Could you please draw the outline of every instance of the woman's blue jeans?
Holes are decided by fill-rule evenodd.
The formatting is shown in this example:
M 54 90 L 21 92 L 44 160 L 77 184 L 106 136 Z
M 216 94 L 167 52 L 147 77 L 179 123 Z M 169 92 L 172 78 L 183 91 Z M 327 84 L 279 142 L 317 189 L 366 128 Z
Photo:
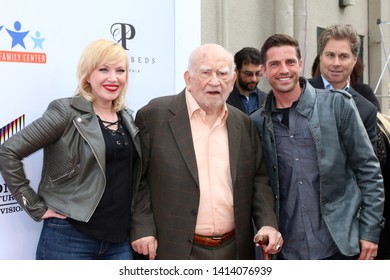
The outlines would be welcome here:
M 42 230 L 36 252 L 36 259 L 39 260 L 133 260 L 133 253 L 130 245 L 128 241 L 117 243 L 112 243 L 94 239 L 80 232 L 76 229 L 66 220 L 55 218 L 44 219 Z

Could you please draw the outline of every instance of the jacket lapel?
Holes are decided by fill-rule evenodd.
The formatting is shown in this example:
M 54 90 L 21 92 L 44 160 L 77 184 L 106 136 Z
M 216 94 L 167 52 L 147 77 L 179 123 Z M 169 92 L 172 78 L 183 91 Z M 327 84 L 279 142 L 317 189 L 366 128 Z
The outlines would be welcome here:
M 350 86 L 349 92 L 352 96 L 354 101 L 355 101 L 356 106 L 358 106 L 359 100 L 358 95 L 359 93 L 351 87 Z
M 102 169 L 103 172 L 105 172 L 105 157 L 104 140 L 97 117 L 93 112 L 92 107 L 92 103 L 86 100 L 82 97 L 78 96 L 73 98 L 72 102 L 72 106 L 84 113 L 74 119 L 73 122 L 75 126 L 81 135 L 85 140 L 91 148 L 97 160 L 99 165 Z
M 227 119 L 228 140 L 229 146 L 230 169 L 231 173 L 232 180 L 232 184 L 234 187 L 237 176 L 238 164 L 239 155 L 240 151 L 239 147 L 241 147 L 241 134 L 242 136 L 241 128 L 236 124 L 238 123 L 234 120 L 236 119 L 236 115 L 233 110 L 229 110 L 229 105 L 228 108 L 229 113 Z
M 95 114 L 91 113 L 87 113 L 79 116 L 74 119 L 73 122 L 79 132 L 91 148 L 100 166 L 104 173 L 106 168 L 105 163 L 105 156 L 104 139 L 100 127 L 98 120 Z
M 172 117 L 168 120 L 173 136 L 180 151 L 186 164 L 196 183 L 199 186 L 198 172 L 197 167 L 195 151 L 194 149 L 192 135 L 188 113 L 188 112 L 185 100 L 185 92 L 183 91 L 173 100 L 172 105 L 169 110 L 172 114 Z
M 121 113 L 121 114 L 124 124 L 128 130 L 132 139 L 134 146 L 138 154 L 141 155 L 141 148 L 140 143 L 138 139 L 136 139 L 137 135 L 138 135 L 139 129 L 136 125 L 132 118 L 131 113 L 132 115 L 132 111 L 128 109 L 124 109 Z
M 323 81 L 321 77 L 322 76 L 318 76 L 318 77 L 311 79 L 309 79 L 310 84 L 315 88 L 322 89 L 324 89 L 324 86 Z

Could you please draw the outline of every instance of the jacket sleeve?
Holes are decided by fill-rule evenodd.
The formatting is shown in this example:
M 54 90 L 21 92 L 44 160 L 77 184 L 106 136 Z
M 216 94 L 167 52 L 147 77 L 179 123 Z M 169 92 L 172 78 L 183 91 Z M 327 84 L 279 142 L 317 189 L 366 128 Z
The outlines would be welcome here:
M 360 118 L 354 102 L 350 99 L 349 106 L 345 106 L 340 110 L 342 113 L 342 130 L 341 128 L 342 137 L 352 170 L 356 178 L 356 182 L 361 194 L 361 202 L 359 222 L 360 235 L 360 239 L 366 240 L 377 243 L 383 224 L 384 193 L 383 180 L 381 173 L 380 165 Z
M 142 169 L 141 180 L 135 199 L 134 206 L 134 210 L 132 214 L 132 218 L 130 234 L 130 240 L 131 242 L 143 237 L 150 236 L 157 237 L 157 232 L 153 214 L 151 207 L 151 199 L 150 188 L 147 179 L 148 166 L 149 162 L 150 148 L 150 137 L 149 133 L 146 119 L 141 110 L 137 114 L 136 119 L 136 123 L 140 130 L 140 135 L 142 151 Z
M 45 202 L 41 199 L 30 185 L 30 181 L 27 179 L 22 162 L 24 158 L 56 141 L 60 134 L 66 124 L 64 116 L 68 114 L 64 106 L 61 106 L 60 102 L 53 101 L 44 113 L 42 117 L 36 120 L 13 136 L 0 146 L 0 171 L 7 186 L 16 200 L 23 208 L 35 221 L 39 221 L 47 209 Z

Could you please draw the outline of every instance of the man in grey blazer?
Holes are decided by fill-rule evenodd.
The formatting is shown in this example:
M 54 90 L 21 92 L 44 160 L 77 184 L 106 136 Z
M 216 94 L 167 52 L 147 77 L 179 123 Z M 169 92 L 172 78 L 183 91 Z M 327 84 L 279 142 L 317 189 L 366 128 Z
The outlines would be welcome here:
M 143 169 L 140 187 L 137 194 L 132 222 L 131 236 L 132 246 L 135 251 L 152 259 L 255 259 L 255 249 L 252 220 L 259 230 L 258 234 L 268 237 L 270 243 L 262 248 L 271 255 L 280 251 L 283 241 L 277 225 L 277 220 L 274 210 L 274 196 L 270 187 L 260 143 L 256 129 L 248 116 L 232 106 L 226 104 L 226 100 L 232 89 L 235 79 L 233 56 L 222 47 L 215 44 L 205 44 L 194 50 L 189 59 L 188 69 L 184 75 L 186 87 L 180 94 L 156 98 L 137 112 L 136 121 L 139 127 L 143 152 Z

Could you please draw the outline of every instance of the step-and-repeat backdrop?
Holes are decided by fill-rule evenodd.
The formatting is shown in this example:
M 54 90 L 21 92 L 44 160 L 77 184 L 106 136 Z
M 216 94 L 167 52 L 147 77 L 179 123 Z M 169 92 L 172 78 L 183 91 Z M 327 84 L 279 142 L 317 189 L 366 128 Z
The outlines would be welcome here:
M 15 0 L 13 1 L 2 1 L 0 11 L 0 144 L 41 115 L 51 100 L 73 95 L 76 88 L 76 71 L 78 60 L 85 46 L 94 40 L 102 38 L 111 39 L 121 43 L 128 51 L 130 59 L 130 78 L 127 105 L 135 111 L 144 105 L 153 97 L 175 93 L 184 88 L 183 74 L 187 65 L 189 52 L 200 44 L 200 0 L 113 0 L 109 1 L 91 0 L 63 0 L 59 1 L 45 0 Z M 31 219 L 14 200 L 0 174 L 0 259 L 34 259 L 36 246 L 42 224 Z M 25 169 L 32 186 L 36 188 L 39 182 L 42 163 L 42 151 L 32 155 L 24 160 Z

